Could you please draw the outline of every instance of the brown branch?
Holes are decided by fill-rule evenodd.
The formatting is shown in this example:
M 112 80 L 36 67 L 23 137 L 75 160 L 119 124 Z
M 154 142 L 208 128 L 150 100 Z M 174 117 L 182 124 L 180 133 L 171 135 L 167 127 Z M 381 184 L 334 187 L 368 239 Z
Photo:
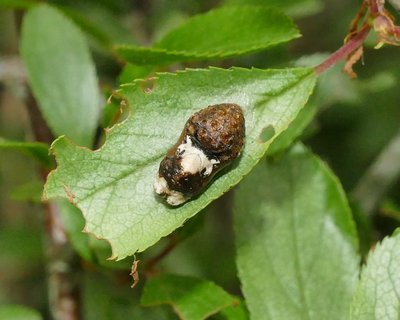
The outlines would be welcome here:
M 47 235 L 47 262 L 48 282 L 49 308 L 54 319 L 73 320 L 77 320 L 81 319 L 80 306 L 80 299 L 78 282 L 76 278 L 79 273 L 79 260 L 68 241 L 66 233 L 61 221 L 58 207 L 56 203 L 43 203 Z M 26 105 L 32 130 L 37 141 L 49 144 L 55 139 L 42 116 L 37 103 L 28 85 L 27 87 L 28 95 L 26 101 Z M 15 16 L 17 29 L 20 30 L 22 18 L 22 12 L 18 11 Z M 45 169 L 41 169 L 40 175 L 44 183 L 48 173 Z
M 347 62 L 344 71 L 352 77 L 356 75 L 352 69 L 352 66 L 362 57 L 362 45 L 372 28 L 376 31 L 379 41 L 375 48 L 379 48 L 384 44 L 388 44 L 400 46 L 400 27 L 395 24 L 394 18 L 389 11 L 385 9 L 385 0 L 364 0 L 350 25 L 349 33 L 345 40 L 345 44 L 320 64 L 315 67 L 314 69 L 317 75 L 318 75 L 327 70 L 338 62 L 343 59 L 347 59 Z
M 78 258 L 70 245 L 65 231 L 60 218 L 59 208 L 56 203 L 43 203 L 44 211 L 45 223 L 47 234 L 47 261 L 48 283 L 49 307 L 54 319 L 78 320 L 81 319 L 80 310 L 80 299 L 78 282 L 76 278 L 79 273 L 79 267 Z M 51 143 L 53 137 L 41 114 L 35 99 L 28 88 L 29 94 L 26 103 L 33 133 L 37 141 Z M 40 174 L 44 183 L 48 174 L 47 170 L 41 169 Z
M 29 116 L 31 126 L 34 136 L 37 141 L 46 143 L 46 144 L 50 145 L 54 138 L 44 119 L 43 118 L 38 105 L 30 89 L 27 87 L 28 92 L 26 101 L 27 109 Z M 46 175 L 43 178 L 44 182 L 46 179 Z
M 175 248 L 177 244 L 177 239 L 176 237 L 173 233 L 169 238 L 169 242 L 160 253 L 150 260 L 146 265 L 146 271 L 145 271 L 147 275 L 151 275 L 154 273 L 154 269 L 157 264 L 164 258 Z
M 54 319 L 76 320 L 81 319 L 80 302 L 80 294 L 78 277 L 79 273 L 79 260 L 69 243 L 63 226 L 60 219 L 59 213 L 59 209 L 56 203 L 48 203 L 44 205 L 46 226 L 48 237 L 47 255 L 48 259 L 47 265 L 48 277 L 48 290 L 50 310 Z

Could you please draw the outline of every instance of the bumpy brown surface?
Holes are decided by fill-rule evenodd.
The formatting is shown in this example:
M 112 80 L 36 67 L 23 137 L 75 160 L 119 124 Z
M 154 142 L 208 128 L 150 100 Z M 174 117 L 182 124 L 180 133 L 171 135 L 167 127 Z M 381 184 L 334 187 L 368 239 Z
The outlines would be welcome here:
M 224 104 L 213 105 L 201 110 L 190 117 L 186 123 L 177 143 L 169 150 L 166 156 L 161 162 L 159 170 L 159 176 L 164 177 L 166 180 L 170 189 L 181 192 L 188 197 L 198 194 L 210 181 L 215 174 L 230 163 L 239 156 L 244 144 L 245 132 L 245 122 L 242 110 L 239 105 L 226 103 Z M 214 159 L 220 162 L 214 165 L 212 173 L 205 177 L 203 173 L 191 174 L 183 171 L 181 165 L 181 156 L 177 154 L 177 147 L 184 142 L 187 136 L 190 136 L 193 144 L 204 152 L 209 159 Z
M 213 105 L 201 110 L 193 115 L 186 123 L 186 133 L 183 135 L 188 135 L 195 138 L 195 141 L 201 149 L 213 155 L 218 157 L 221 162 L 229 161 L 235 158 L 239 155 L 244 143 L 245 131 L 245 123 L 243 113 L 240 107 L 236 104 L 228 104 L 223 104 Z

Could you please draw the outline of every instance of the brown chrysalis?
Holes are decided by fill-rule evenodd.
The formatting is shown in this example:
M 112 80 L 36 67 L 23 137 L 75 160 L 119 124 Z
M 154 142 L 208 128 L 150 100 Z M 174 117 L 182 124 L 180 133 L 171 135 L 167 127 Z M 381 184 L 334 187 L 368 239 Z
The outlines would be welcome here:
M 182 204 L 192 197 L 200 193 L 216 173 L 231 163 L 239 156 L 244 144 L 245 132 L 245 121 L 241 107 L 237 104 L 226 103 L 209 106 L 197 112 L 188 119 L 178 141 L 167 153 L 165 157 L 160 163 L 159 170 L 154 183 L 155 192 L 164 197 L 170 205 L 176 206 Z

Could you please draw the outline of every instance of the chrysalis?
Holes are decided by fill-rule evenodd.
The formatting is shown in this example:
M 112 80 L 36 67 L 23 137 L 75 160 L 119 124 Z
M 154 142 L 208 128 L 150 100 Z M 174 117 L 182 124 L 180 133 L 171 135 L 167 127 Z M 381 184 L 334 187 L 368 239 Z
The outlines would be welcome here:
M 192 197 L 200 193 L 208 184 L 216 173 L 231 163 L 239 156 L 244 144 L 245 132 L 245 120 L 240 106 L 236 104 L 225 103 L 210 106 L 197 112 L 189 118 L 177 142 L 167 153 L 165 157 L 160 163 L 159 170 L 154 183 L 155 192 L 165 198 L 170 205 L 175 206 L 182 204 Z

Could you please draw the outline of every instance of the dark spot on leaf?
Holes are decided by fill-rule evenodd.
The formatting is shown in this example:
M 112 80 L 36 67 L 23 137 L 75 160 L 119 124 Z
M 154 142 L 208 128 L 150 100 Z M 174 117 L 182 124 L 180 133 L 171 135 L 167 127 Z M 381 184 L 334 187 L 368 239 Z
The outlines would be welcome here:
M 272 125 L 268 125 L 268 126 L 263 128 L 259 136 L 259 141 L 262 143 L 264 143 L 270 140 L 275 134 L 275 130 L 273 126 Z

